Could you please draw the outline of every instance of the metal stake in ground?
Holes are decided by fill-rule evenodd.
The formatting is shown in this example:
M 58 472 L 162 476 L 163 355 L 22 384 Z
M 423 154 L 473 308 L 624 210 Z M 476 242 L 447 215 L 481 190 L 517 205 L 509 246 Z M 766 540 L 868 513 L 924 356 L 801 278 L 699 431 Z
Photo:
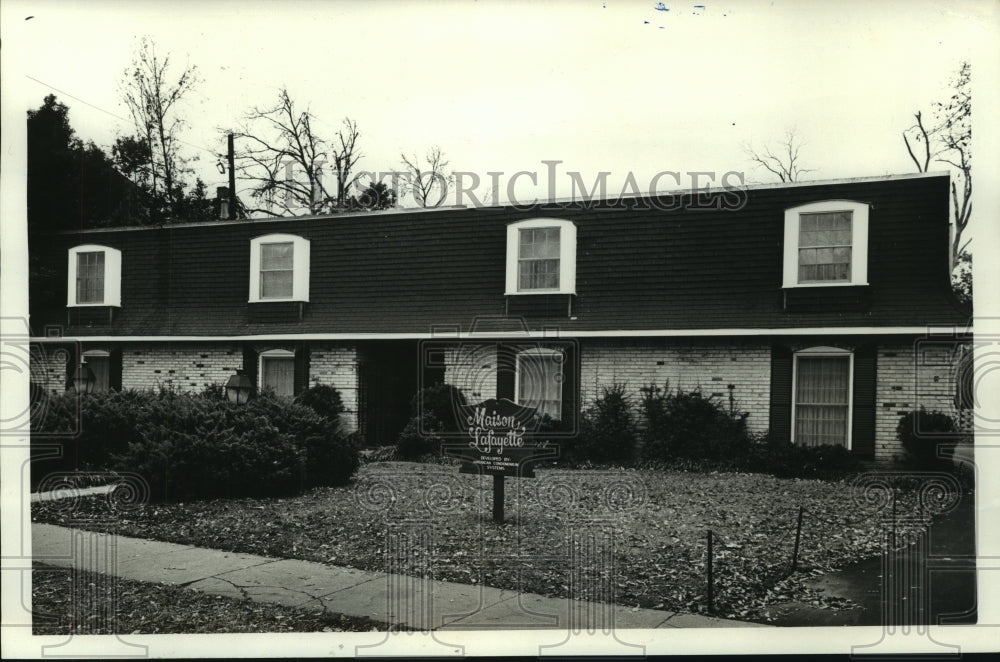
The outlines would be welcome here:
M 710 529 L 707 533 L 707 589 L 708 609 L 709 613 L 714 613 L 713 565 L 713 534 Z
M 505 517 L 504 511 L 505 489 L 505 475 L 493 474 L 493 508 L 492 510 L 494 523 L 503 524 Z
M 797 561 L 799 550 L 804 508 L 800 505 L 798 516 L 795 540 L 791 568 L 791 573 L 795 572 L 797 568 Z

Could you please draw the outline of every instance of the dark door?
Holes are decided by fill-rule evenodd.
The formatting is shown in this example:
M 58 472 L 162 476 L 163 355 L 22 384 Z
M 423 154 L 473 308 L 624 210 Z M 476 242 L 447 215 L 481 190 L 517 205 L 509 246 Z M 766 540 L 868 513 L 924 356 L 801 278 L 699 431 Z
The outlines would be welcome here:
M 419 348 L 416 341 L 374 341 L 359 347 L 359 422 L 361 434 L 368 446 L 395 445 L 401 432 L 412 415 L 411 403 L 419 388 L 418 352 Z

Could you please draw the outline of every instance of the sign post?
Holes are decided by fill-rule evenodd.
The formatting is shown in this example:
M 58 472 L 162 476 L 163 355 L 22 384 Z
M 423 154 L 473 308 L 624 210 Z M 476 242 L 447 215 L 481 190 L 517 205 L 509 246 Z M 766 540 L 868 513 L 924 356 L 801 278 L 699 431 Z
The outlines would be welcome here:
M 443 449 L 445 456 L 461 459 L 460 473 L 470 473 L 493 476 L 493 522 L 504 523 L 505 477 L 519 478 L 534 477 L 532 464 L 538 460 L 555 459 L 558 455 L 558 448 L 547 441 L 538 441 L 528 431 L 534 417 L 534 409 L 520 406 L 507 399 L 490 399 L 481 403 L 461 407 L 465 432 L 469 440 L 465 443 L 444 444 Z

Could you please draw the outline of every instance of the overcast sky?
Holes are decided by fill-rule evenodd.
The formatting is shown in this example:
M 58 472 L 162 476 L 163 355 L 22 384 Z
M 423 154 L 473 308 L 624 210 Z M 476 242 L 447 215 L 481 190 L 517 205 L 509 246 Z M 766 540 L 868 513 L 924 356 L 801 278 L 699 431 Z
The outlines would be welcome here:
M 990 2 L 756 2 L 736 0 L 708 4 L 600 1 L 540 4 L 453 2 L 426 3 L 294 2 L 34 2 L 20 12 L 34 17 L 20 26 L 29 47 L 24 60 L 23 110 L 39 106 L 50 91 L 70 107 L 71 123 L 81 137 L 108 147 L 116 136 L 133 132 L 118 87 L 140 37 L 146 34 L 179 65 L 191 62 L 204 79 L 182 110 L 190 124 L 183 135 L 186 156 L 200 156 L 198 172 L 211 187 L 225 182 L 214 166 L 223 147 L 218 129 L 231 127 L 250 106 L 273 104 L 280 86 L 318 118 L 317 130 L 332 136 L 345 115 L 359 122 L 363 170 L 397 170 L 401 151 L 420 154 L 439 144 L 451 160 L 451 169 L 475 172 L 485 181 L 476 191 L 485 194 L 490 171 L 502 172 L 499 191 L 503 200 L 511 175 L 522 170 L 539 173 L 537 190 L 522 175 L 517 188 L 543 192 L 551 185 L 542 160 L 559 160 L 554 186 L 562 197 L 572 192 L 566 171 L 579 171 L 588 184 L 602 171 L 609 171 L 609 195 L 620 191 L 630 171 L 643 191 L 657 171 L 713 171 L 746 171 L 747 182 L 771 180 L 766 172 L 753 169 L 740 146 L 773 144 L 794 126 L 806 143 L 800 155 L 813 180 L 914 171 L 899 134 L 912 120 L 912 114 L 946 95 L 948 78 L 976 44 L 997 29 Z

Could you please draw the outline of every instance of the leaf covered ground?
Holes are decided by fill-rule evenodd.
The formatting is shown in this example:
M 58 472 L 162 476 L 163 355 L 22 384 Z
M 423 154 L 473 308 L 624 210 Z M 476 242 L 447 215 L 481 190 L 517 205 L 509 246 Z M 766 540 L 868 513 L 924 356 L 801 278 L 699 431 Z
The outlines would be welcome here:
M 537 470 L 537 478 L 506 479 L 506 523 L 500 527 L 491 521 L 492 478 L 458 473 L 455 467 L 399 462 L 364 464 L 349 487 L 316 489 L 296 498 L 220 500 L 115 508 L 107 497 L 37 503 L 32 506 L 35 521 L 102 530 L 114 529 L 118 534 L 269 556 L 300 559 L 376 571 L 391 571 L 562 597 L 606 599 L 628 606 L 700 613 L 707 612 L 706 553 L 708 529 L 713 534 L 715 615 L 746 620 L 769 621 L 773 605 L 794 600 L 828 608 L 851 606 L 810 592 L 801 579 L 880 554 L 885 527 L 871 505 L 859 501 L 849 483 L 775 478 L 764 474 L 709 473 L 649 470 Z M 801 571 L 788 578 L 799 506 L 805 508 L 798 563 Z
M 34 563 L 32 577 L 33 631 L 34 635 L 127 633 L 140 634 L 286 632 L 363 632 L 386 629 L 386 625 L 370 619 L 293 608 L 269 603 L 245 601 L 210 595 L 168 584 L 155 584 L 118 578 L 114 580 L 94 572 L 80 571 L 76 578 L 76 595 L 73 588 L 74 576 L 69 569 Z

